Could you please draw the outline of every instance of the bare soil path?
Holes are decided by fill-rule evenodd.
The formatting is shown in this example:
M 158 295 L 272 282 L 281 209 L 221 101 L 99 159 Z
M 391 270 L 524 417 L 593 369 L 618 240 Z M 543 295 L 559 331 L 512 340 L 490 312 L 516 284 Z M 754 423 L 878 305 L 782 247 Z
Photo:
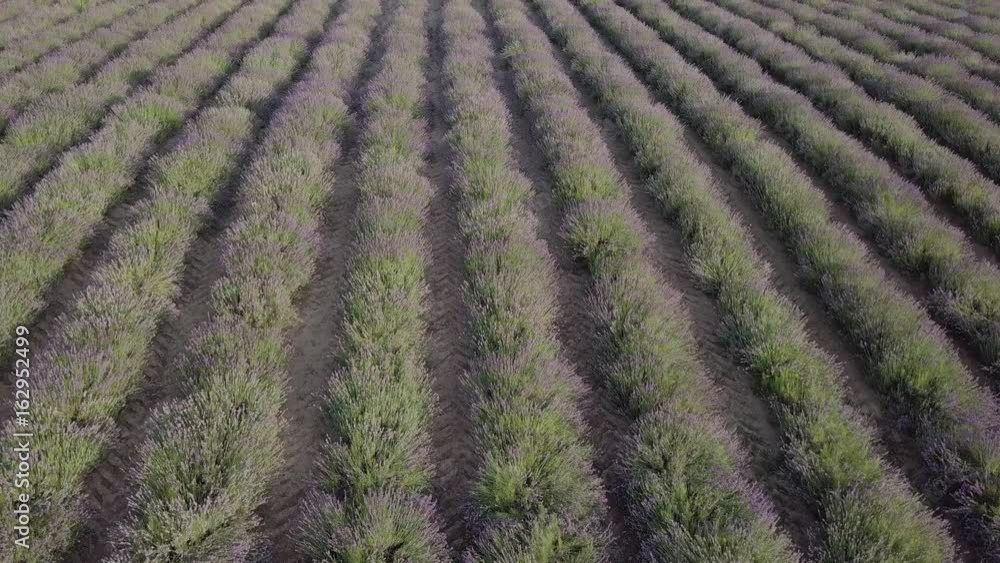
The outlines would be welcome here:
M 395 2 L 384 0 L 363 65 L 352 88 L 348 105 L 355 120 L 342 137 L 340 154 L 331 170 L 333 184 L 330 197 L 324 210 L 316 277 L 297 299 L 302 323 L 291 336 L 285 414 L 287 422 L 283 441 L 287 458 L 286 468 L 272 487 L 267 502 L 257 511 L 268 540 L 260 559 L 286 562 L 299 561 L 296 545 L 296 531 L 301 505 L 312 489 L 315 470 L 327 433 L 322 406 L 332 375 L 336 369 L 336 356 L 343 326 L 343 296 L 353 248 L 354 217 L 359 201 L 356 166 L 362 103 L 366 85 L 378 68 L 380 38 L 389 23 Z
M 438 408 L 432 423 L 432 442 L 436 466 L 434 494 L 449 543 L 455 553 L 460 555 L 468 546 L 469 535 L 466 525 L 468 494 L 476 472 L 475 445 L 469 422 L 471 398 L 465 378 L 471 362 L 472 346 L 469 328 L 470 316 L 464 301 L 464 251 L 458 219 L 458 193 L 452 189 L 451 152 L 449 145 L 444 71 L 443 0 L 431 0 L 425 22 L 429 43 L 429 56 L 425 70 L 429 153 L 423 172 L 435 189 L 430 205 L 425 232 L 430 254 L 427 274 L 429 287 L 428 328 L 429 347 L 428 366 L 434 391 L 438 398 Z

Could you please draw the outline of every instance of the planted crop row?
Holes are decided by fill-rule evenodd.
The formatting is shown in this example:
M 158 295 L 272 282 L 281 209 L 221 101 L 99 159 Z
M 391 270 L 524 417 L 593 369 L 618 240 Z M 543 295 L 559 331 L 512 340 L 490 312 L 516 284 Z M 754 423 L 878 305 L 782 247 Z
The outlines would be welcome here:
M 1000 44 L 995 36 L 977 32 L 965 26 L 946 22 L 899 7 L 887 9 L 883 6 L 864 7 L 841 2 L 830 2 L 825 4 L 827 9 L 842 13 L 849 13 L 861 24 L 878 29 L 885 29 L 887 33 L 897 36 L 902 43 L 908 46 L 912 44 L 916 48 L 921 48 L 929 43 L 944 43 L 939 38 L 945 38 L 972 51 L 981 59 L 985 56 L 995 61 L 1000 60 Z
M 952 547 L 941 525 L 876 453 L 870 429 L 845 404 L 839 369 L 810 339 L 802 323 L 802 313 L 776 291 L 768 278 L 768 265 L 753 251 L 753 244 L 710 179 L 707 169 L 687 149 L 681 125 L 665 108 L 654 104 L 643 86 L 622 61 L 602 47 L 601 40 L 579 13 L 562 0 L 535 1 L 557 40 L 606 114 L 612 117 L 635 157 L 665 215 L 677 224 L 684 237 L 693 274 L 716 301 L 722 316 L 723 336 L 730 350 L 757 379 L 757 386 L 771 403 L 782 430 L 788 466 L 794 470 L 806 495 L 820 511 L 823 528 L 822 561 L 850 560 L 852 554 L 880 555 L 883 560 L 941 561 L 950 558 Z
M 120 17 L 147 4 L 149 0 L 112 0 L 96 7 L 82 10 L 78 15 L 60 24 L 8 44 L 0 52 L 0 77 L 6 78 L 8 73 L 15 71 L 33 62 L 49 51 L 67 42 L 74 41 L 108 25 Z
M 0 3 L 0 33 L 14 30 L 18 24 L 28 24 L 33 20 L 52 21 L 59 17 L 58 13 L 50 14 L 44 9 L 39 8 L 34 0 L 8 0 Z M 70 7 L 60 3 L 54 3 L 47 7 L 52 8 L 58 8 L 70 14 L 76 12 Z
M 1000 85 L 1000 65 L 966 45 L 945 37 L 931 33 L 910 25 L 902 24 L 864 7 L 839 3 L 829 3 L 819 4 L 809 2 L 817 7 L 827 12 L 855 20 L 858 24 L 874 28 L 894 39 L 905 48 L 918 54 L 943 54 L 953 57 L 970 70 Z
M 874 29 L 881 35 L 890 37 L 909 55 L 942 55 L 953 59 L 966 69 L 995 83 L 1000 79 L 1000 65 L 967 45 L 936 33 L 893 20 L 868 7 L 840 2 L 817 2 L 813 0 L 807 0 L 807 4 L 825 15 L 839 17 L 852 22 L 858 29 Z M 766 0 L 765 4 L 774 5 Z
M 265 40 L 248 53 L 239 72 L 219 94 L 215 106 L 204 111 L 186 132 L 177 148 L 157 162 L 151 177 L 151 198 L 138 210 L 135 222 L 112 239 L 108 256 L 68 315 L 57 320 L 51 346 L 36 369 L 44 378 L 36 383 L 39 439 L 32 444 L 35 455 L 42 461 L 33 484 L 32 530 L 36 538 L 30 551 L 18 550 L 14 556 L 31 561 L 47 561 L 70 547 L 83 516 L 83 482 L 101 460 L 114 436 L 115 421 L 130 396 L 141 386 L 143 371 L 159 321 L 166 315 L 179 291 L 179 281 L 187 251 L 208 214 L 211 201 L 237 167 L 245 143 L 253 136 L 254 116 L 288 77 L 303 54 L 304 39 L 286 36 Z M 322 0 L 296 4 L 296 10 L 284 18 L 293 20 L 304 30 L 325 11 Z
M 867 55 L 851 50 L 834 38 L 822 36 L 812 29 L 799 26 L 787 26 L 777 31 L 778 35 L 792 45 L 796 45 L 811 56 L 840 68 L 866 92 L 874 98 L 888 102 L 906 112 L 934 138 L 971 160 L 996 181 L 1000 181 L 1000 127 L 978 112 L 934 83 L 906 73 L 878 61 Z M 734 12 L 742 14 L 753 13 L 755 20 L 762 18 L 772 19 L 768 9 L 750 2 L 743 2 Z M 762 63 L 772 66 L 790 66 L 786 60 L 784 64 Z M 752 44 L 766 42 L 766 36 L 757 41 L 746 41 Z M 720 5 L 729 6 L 735 3 L 725 0 Z M 832 78 L 829 68 L 826 77 L 828 83 Z M 783 14 L 779 9 L 777 18 Z M 804 55 L 797 52 L 799 59 Z
M 355 242 L 344 301 L 344 321 L 336 372 L 324 407 L 330 437 L 320 453 L 317 490 L 304 512 L 299 547 L 304 556 L 315 561 L 397 561 L 442 562 L 450 560 L 430 493 L 432 469 L 429 428 L 435 401 L 425 363 L 426 268 L 427 257 L 423 233 L 432 186 L 421 173 L 426 149 L 423 90 L 425 83 L 423 69 L 428 47 L 423 21 L 427 8 L 426 0 L 401 0 L 381 37 L 382 57 L 363 100 L 366 123 L 359 142 L 358 207 L 355 216 Z
M 585 263 L 593 277 L 604 377 L 616 402 L 633 423 L 629 436 L 622 441 L 621 458 L 630 519 L 640 535 L 646 560 L 696 561 L 713 560 L 797 561 L 787 539 L 777 531 L 773 509 L 760 491 L 746 480 L 745 455 L 717 417 L 711 383 L 702 375 L 688 321 L 677 296 L 644 258 L 645 236 L 598 129 L 577 102 L 575 89 L 554 58 L 544 34 L 529 22 L 523 4 L 515 0 L 494 0 L 488 6 L 498 29 L 503 53 L 512 70 L 515 89 L 532 117 L 552 174 L 551 184 L 564 211 L 565 232 L 572 249 Z
M 904 5 L 913 10 L 951 21 L 967 16 L 968 13 L 956 7 L 949 6 L 947 2 L 940 2 L 924 0 L 901 0 L 900 4 Z M 874 8 L 877 2 L 871 2 L 857 1 L 858 4 L 867 6 Z
M 237 222 L 227 231 L 223 259 L 224 275 L 214 288 L 211 319 L 199 328 L 178 368 L 187 395 L 155 413 L 150 437 L 141 449 L 130 516 L 124 524 L 118 561 L 149 560 L 168 550 L 184 561 L 243 561 L 257 542 L 257 509 L 266 501 L 268 488 L 282 465 L 281 448 L 287 332 L 296 322 L 294 294 L 311 279 L 314 268 L 320 216 L 330 185 L 327 173 L 337 154 L 337 140 L 349 116 L 343 98 L 358 67 L 378 7 L 376 2 L 348 0 L 342 13 L 324 37 L 306 77 L 286 97 L 241 183 Z M 245 107 L 242 92 L 260 92 L 263 81 L 273 86 L 287 79 L 307 48 L 306 36 L 321 30 L 333 3 L 323 0 L 296 2 L 291 13 L 281 20 L 273 52 L 265 41 L 248 58 L 252 69 L 245 78 L 237 76 L 232 83 L 235 94 L 220 93 L 228 108 L 257 107 L 262 98 Z M 171 274 L 176 279 L 179 261 Z
M 10 3 L 10 8 L 4 11 L 12 12 L 11 16 L 0 24 L 0 51 L 24 37 L 42 32 L 48 28 L 62 23 L 76 16 L 87 7 L 96 7 L 106 0 L 95 0 L 88 6 L 83 6 L 70 2 L 53 2 L 41 8 L 35 0 L 21 0 Z
M 55 21 L 61 14 L 56 9 L 54 13 L 49 13 L 43 8 L 39 7 L 34 0 L 8 0 L 0 3 L 0 32 L 7 32 L 19 29 L 19 25 L 42 25 L 46 22 Z M 59 8 L 59 10 L 65 10 L 62 15 L 76 13 L 71 7 L 54 2 L 47 7 L 51 9 Z M 33 20 L 41 20 L 35 24 Z
M 916 56 L 877 30 L 869 29 L 853 20 L 827 13 L 803 3 L 789 2 L 774 2 L 763 0 L 767 5 L 781 9 L 771 14 L 777 17 L 784 16 L 816 27 L 821 32 L 832 36 L 851 47 L 874 57 L 879 61 L 893 64 L 909 72 L 938 82 L 944 87 L 960 96 L 973 107 L 1000 122 L 1000 95 L 995 84 L 977 75 L 972 74 L 953 57 L 943 54 L 925 54 Z M 787 25 L 793 25 L 789 19 Z
M 204 97 L 213 92 L 233 68 L 240 55 L 265 33 L 279 13 L 288 6 L 290 0 L 253 0 L 203 41 L 201 45 L 174 64 L 161 70 L 150 86 L 117 106 L 91 140 L 64 155 L 58 167 L 44 177 L 31 197 L 19 202 L 0 225 L 0 293 L 6 297 L 0 304 L 0 325 L 9 335 L 15 326 L 29 323 L 45 304 L 45 292 L 58 279 L 66 265 L 78 254 L 108 210 L 119 201 L 134 183 L 144 163 L 160 143 L 178 130 Z M 8 349 L 10 336 L 0 339 L 0 356 Z
M 4 80 L 0 85 L 0 130 L 15 117 L 24 106 L 48 93 L 63 91 L 88 76 L 99 66 L 125 48 L 130 42 L 205 0 L 172 0 L 148 4 L 114 22 L 111 26 L 87 37 L 68 44 Z
M 719 94 L 710 80 L 689 64 L 654 32 L 618 6 L 603 2 L 583 6 L 590 20 L 607 34 L 633 64 L 642 71 L 664 101 L 672 106 L 697 132 L 747 189 L 756 205 L 794 257 L 805 286 L 819 296 L 864 360 L 869 378 L 886 399 L 914 424 L 926 461 L 968 516 L 981 523 L 989 540 L 999 537 L 995 516 L 1000 511 L 1000 449 L 995 436 L 1000 420 L 991 395 L 976 383 L 919 305 L 901 293 L 869 259 L 860 243 L 832 221 L 825 199 L 787 154 L 763 137 L 758 125 L 741 112 L 737 104 Z M 788 387 L 788 391 L 801 392 L 804 388 Z
M 939 20 L 960 24 L 982 33 L 1000 33 L 1000 20 L 996 19 L 996 14 L 991 15 L 988 9 L 983 13 L 971 12 L 947 5 L 925 0 L 903 0 L 902 4 L 913 12 L 933 17 Z M 855 1 L 888 15 L 892 11 L 904 8 L 897 5 L 885 5 L 877 1 Z
M 481 15 L 460 0 L 450 0 L 444 8 L 445 78 L 456 191 L 461 195 L 460 224 L 466 243 L 467 302 L 471 310 L 473 338 L 476 343 L 475 361 L 468 380 L 474 396 L 472 421 L 479 462 L 473 484 L 471 525 L 476 537 L 467 561 L 528 561 L 535 554 L 547 554 L 552 560 L 603 561 L 607 530 L 603 520 L 606 510 L 603 490 L 592 469 L 593 452 L 583 438 L 586 426 L 577 408 L 581 382 L 561 358 L 554 325 L 555 304 L 553 263 L 535 232 L 535 219 L 528 207 L 531 187 L 512 162 L 510 126 L 503 98 L 492 82 L 492 50 Z
M 770 125 L 789 142 L 792 151 L 819 173 L 850 207 L 861 225 L 885 256 L 901 269 L 926 281 L 932 290 L 931 305 L 935 317 L 967 337 L 975 346 L 986 363 L 1000 368 L 1000 272 L 990 264 L 977 261 L 967 248 L 964 239 L 934 215 L 912 185 L 899 178 L 885 162 L 869 154 L 862 145 L 837 129 L 801 95 L 770 80 L 755 61 L 737 53 L 721 40 L 663 6 L 641 0 L 622 0 L 645 21 L 651 23 L 661 36 L 688 58 L 696 62 L 727 93 L 735 97 L 747 111 Z M 725 13 L 717 10 L 713 28 L 725 26 Z
M 0 3 L 0 24 L 9 25 L 8 22 L 15 20 L 27 21 L 33 14 L 32 8 L 36 3 L 32 0 L 8 0 Z M 41 12 L 41 10 L 34 10 L 34 12 Z
M 957 6 L 951 6 L 946 2 L 922 0 L 900 0 L 899 5 L 904 6 L 916 12 L 927 14 L 942 19 L 950 21 L 955 21 L 963 18 L 969 16 L 969 13 L 961 9 Z M 866 6 L 872 9 L 876 9 L 880 2 L 869 0 L 853 0 L 855 4 Z M 963 4 L 967 2 L 960 2 Z
M 829 65 L 813 61 L 801 50 L 785 43 L 751 21 L 730 16 L 720 9 L 705 2 L 678 1 L 670 3 L 673 8 L 719 37 L 741 52 L 751 57 L 779 79 L 801 92 L 843 129 L 859 137 L 868 146 L 896 163 L 901 171 L 917 183 L 932 200 L 944 202 L 960 213 L 970 226 L 973 237 L 994 249 L 1000 249 L 1000 187 L 978 173 L 973 165 L 927 138 L 910 116 L 866 96 L 860 88 Z M 731 0 L 717 0 L 719 4 L 741 16 L 755 18 L 759 12 L 746 8 L 747 4 Z
M 86 83 L 62 92 L 54 92 L 32 103 L 7 127 L 6 137 L 0 147 L 0 158 L 7 164 L 0 168 L 0 207 L 5 208 L 27 189 L 37 177 L 50 169 L 57 161 L 62 152 L 85 139 L 106 116 L 109 108 L 115 103 L 138 97 L 132 90 L 153 75 L 152 82 L 166 75 L 165 80 L 176 80 L 167 64 L 187 50 L 204 34 L 213 29 L 241 4 L 241 0 L 212 0 L 130 46 L 127 51 L 112 61 Z M 159 75 L 152 73 L 159 68 Z
M 220 416 L 232 416 L 224 407 L 205 405 L 209 392 L 233 402 L 233 379 L 247 373 L 256 387 L 277 386 L 281 393 L 257 393 L 251 406 L 259 420 L 285 425 L 275 413 L 282 405 L 286 353 L 282 334 L 297 322 L 293 297 L 312 276 L 316 266 L 316 244 L 320 237 L 320 218 L 331 184 L 330 168 L 339 154 L 338 141 L 349 118 L 347 104 L 350 90 L 362 64 L 380 6 L 372 0 L 347 0 L 342 14 L 314 51 L 309 69 L 278 111 L 259 152 L 243 180 L 237 209 L 239 220 L 226 232 L 227 246 L 223 260 L 224 275 L 214 294 L 212 321 L 196 331 L 197 339 L 190 347 L 184 374 L 189 374 L 196 393 L 183 407 L 182 418 L 211 426 L 220 426 Z M 200 479 L 231 499 L 235 488 L 254 487 L 253 492 L 242 498 L 259 504 L 265 501 L 263 485 L 274 476 L 277 454 L 252 468 L 254 480 L 244 481 L 224 472 L 218 479 L 210 474 L 211 467 L 189 459 L 182 478 L 191 483 Z M 279 451 L 274 430 L 253 425 L 253 417 L 225 430 L 235 459 L 251 464 L 246 457 L 257 455 L 256 447 L 268 452 Z M 194 430 L 182 438 L 194 437 L 192 457 L 219 444 L 205 444 L 207 437 Z M 175 447 L 172 437 L 159 437 L 158 447 Z M 273 441 L 252 442 L 261 434 Z M 241 446 L 250 442 L 255 448 L 247 450 Z

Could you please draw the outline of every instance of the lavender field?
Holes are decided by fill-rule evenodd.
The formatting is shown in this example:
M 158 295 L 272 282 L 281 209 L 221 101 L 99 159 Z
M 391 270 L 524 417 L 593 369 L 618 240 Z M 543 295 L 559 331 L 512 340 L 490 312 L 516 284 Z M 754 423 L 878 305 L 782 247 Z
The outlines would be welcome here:
M 923 563 L 1000 561 L 1000 4 L 992 0 L 0 0 L 0 425 L 3 429 L 0 562 L 681 563 Z

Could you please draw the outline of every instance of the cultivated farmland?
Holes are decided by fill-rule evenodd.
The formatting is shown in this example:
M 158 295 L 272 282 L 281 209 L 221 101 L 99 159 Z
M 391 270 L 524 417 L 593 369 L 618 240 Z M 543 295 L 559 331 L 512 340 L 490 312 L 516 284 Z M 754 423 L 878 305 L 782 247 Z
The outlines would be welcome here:
M 927 563 L 1000 561 L 1000 4 L 982 0 L 0 0 L 0 296 L 1 562 L 441 562 Z

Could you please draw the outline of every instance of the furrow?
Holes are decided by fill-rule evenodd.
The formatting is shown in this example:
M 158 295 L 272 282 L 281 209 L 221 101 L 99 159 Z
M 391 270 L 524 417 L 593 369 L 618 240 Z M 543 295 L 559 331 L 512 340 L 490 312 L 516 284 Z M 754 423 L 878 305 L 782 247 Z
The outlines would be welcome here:
M 345 88 L 358 61 L 349 58 L 357 48 L 344 42 L 364 39 L 379 6 L 375 3 L 349 0 L 317 47 L 304 77 L 284 100 L 242 180 L 237 220 L 228 228 L 223 259 L 224 274 L 212 292 L 212 319 L 194 331 L 194 340 L 178 366 L 190 395 L 157 411 L 136 472 L 137 488 L 131 499 L 131 514 L 123 526 L 118 561 L 144 560 L 170 546 L 184 559 L 202 561 L 240 561 L 261 547 L 256 510 L 264 501 L 268 487 L 281 468 L 282 407 L 284 395 L 285 334 L 298 319 L 292 297 L 312 278 L 318 234 L 318 213 L 329 193 L 328 168 L 338 153 L 337 140 L 348 119 L 346 108 L 336 92 Z M 320 31 L 331 7 L 327 1 L 295 3 L 291 13 L 278 24 L 280 38 L 306 50 L 308 36 Z M 293 66 L 263 61 L 243 85 L 271 76 L 279 69 L 286 79 Z
M 973 67 L 989 68 L 991 76 L 998 77 L 996 63 L 1000 61 L 1000 44 L 997 40 L 996 31 L 991 34 L 979 33 L 959 24 L 943 24 L 938 20 L 906 11 L 900 8 L 888 9 L 882 4 L 871 6 L 859 6 L 844 2 L 833 1 L 824 4 L 824 8 L 833 13 L 847 15 L 860 24 L 883 32 L 894 38 L 909 49 L 919 52 L 924 51 L 936 51 L 947 52 L 964 61 L 970 61 Z
M 446 106 L 444 16 L 445 0 L 430 0 L 425 20 L 428 36 L 429 55 L 426 60 L 424 98 L 427 106 L 428 152 L 423 174 L 431 182 L 433 193 L 428 206 L 425 236 L 428 242 L 428 296 L 430 313 L 427 318 L 428 346 L 428 370 L 432 387 L 438 400 L 438 407 L 431 428 L 432 449 L 435 457 L 435 470 L 432 490 L 450 547 L 456 553 L 467 548 L 468 531 L 466 527 L 467 491 L 475 469 L 473 437 L 468 423 L 470 398 L 463 380 L 469 371 L 473 344 L 469 330 L 469 310 L 463 301 L 463 266 L 456 191 L 451 189 L 455 156 L 448 141 L 448 110 Z
M 813 168 L 851 209 L 857 221 L 882 254 L 896 267 L 917 281 L 927 283 L 931 291 L 929 307 L 934 318 L 971 342 L 983 362 L 992 369 L 1000 367 L 1000 273 L 991 262 L 977 260 L 961 235 L 936 216 L 914 187 L 896 175 L 886 163 L 867 152 L 863 145 L 838 130 L 800 94 L 770 80 L 755 61 L 737 53 L 721 40 L 662 5 L 642 0 L 622 0 L 622 4 L 632 9 L 643 21 L 652 23 L 661 36 L 713 79 L 720 89 L 733 96 L 749 113 L 762 120 L 787 141 L 793 153 Z M 724 12 L 705 6 L 704 20 L 717 16 L 722 27 Z
M 284 410 L 288 422 L 282 430 L 286 465 L 277 477 L 265 503 L 257 511 L 270 541 L 273 561 L 295 560 L 298 508 L 310 488 L 308 480 L 323 445 L 322 394 L 327 388 L 327 368 L 331 368 L 330 350 L 334 342 L 339 299 L 348 260 L 350 219 L 355 213 L 357 192 L 349 159 L 357 137 L 352 106 L 372 57 L 376 38 L 384 31 L 386 17 L 377 1 L 351 2 L 316 51 L 308 75 L 293 93 L 293 99 L 303 98 L 301 109 L 288 103 L 287 115 L 279 120 L 288 130 L 275 136 L 296 135 L 310 140 L 304 145 L 296 143 L 297 151 L 322 158 L 325 168 L 322 176 L 309 175 L 323 196 L 302 200 L 290 191 L 272 199 L 268 190 L 247 194 L 241 205 L 249 210 L 259 200 L 254 217 L 263 212 L 270 222 L 297 210 L 302 218 L 294 223 L 299 234 L 268 253 L 280 267 L 252 273 L 278 290 L 268 301 L 302 293 L 295 301 L 301 316 L 289 332 L 290 347 L 284 369 L 287 376 Z M 298 277 L 287 281 L 279 273 L 294 266 L 309 283 L 302 288 Z M 251 240 L 241 243 L 242 252 L 230 251 L 232 256 L 248 254 L 258 245 Z M 261 181 L 274 177 L 270 183 L 283 184 L 272 172 L 258 171 Z M 234 266 L 230 279 L 236 279 L 244 272 Z M 287 151 L 279 151 L 269 158 L 284 157 Z M 241 323 L 254 320 L 244 315 Z M 278 379 L 283 373 L 275 370 Z
M 10 74 L 36 61 L 49 52 L 70 41 L 74 41 L 107 27 L 115 20 L 147 5 L 152 0 L 112 0 L 96 6 L 80 10 L 78 15 L 56 26 L 27 36 L 16 42 L 6 44 L 0 52 L 0 79 L 6 80 Z
M 880 61 L 893 64 L 906 71 L 940 83 L 944 87 L 963 98 L 969 104 L 992 118 L 994 122 L 1000 123 L 1000 93 L 992 82 L 972 73 L 954 56 L 946 53 L 932 52 L 916 54 L 883 33 L 878 28 L 870 29 L 847 17 L 826 13 L 805 3 L 777 2 L 763 0 L 764 4 L 780 9 L 788 17 L 802 23 L 814 25 L 820 32 L 834 37 L 854 49 L 870 55 Z
M 19 17 L 12 17 L 0 24 L 0 52 L 24 37 L 44 32 L 49 28 L 60 25 L 79 16 L 86 7 L 95 8 L 110 0 L 95 0 L 82 5 L 72 2 L 52 2 L 43 7 L 39 7 L 37 0 L 21 0 L 11 3 L 11 10 L 22 15 Z
M 102 66 L 129 46 L 160 26 L 168 24 L 206 0 L 171 0 L 148 4 L 112 23 L 110 27 L 88 37 L 69 43 L 38 61 L 4 80 L 0 87 L 0 131 L 4 130 L 7 124 L 14 120 L 21 110 L 45 95 L 60 92 L 90 78 Z
M 939 149 L 946 148 L 967 159 L 994 181 L 1000 181 L 1000 126 L 945 91 L 933 81 L 928 81 L 894 68 L 867 55 L 851 50 L 835 38 L 822 35 L 810 27 L 793 25 L 775 28 L 775 33 L 760 29 L 755 37 L 745 37 L 745 30 L 731 31 L 726 41 L 756 58 L 777 73 L 794 75 L 800 65 L 791 62 L 803 61 L 808 65 L 817 61 L 827 63 L 822 80 L 812 90 L 829 90 L 835 85 L 840 104 L 849 106 L 840 112 L 858 111 L 861 106 L 872 106 L 875 99 L 889 103 L 877 113 L 868 117 L 869 128 L 875 130 L 873 123 L 891 122 L 893 127 L 885 133 L 899 137 L 901 128 L 912 127 L 917 130 L 902 142 L 923 142 Z M 720 0 L 716 3 L 740 15 L 758 22 L 784 17 L 784 12 L 741 0 Z M 773 58 L 779 50 L 785 58 Z
M 947 205 L 967 221 L 974 238 L 1000 254 L 1000 188 L 978 172 L 972 164 L 929 140 L 910 117 L 887 105 L 873 100 L 834 67 L 814 61 L 799 48 L 785 43 L 749 19 L 764 18 L 766 13 L 735 0 L 717 0 L 716 3 L 738 14 L 733 15 L 704 2 L 670 1 L 671 8 L 714 34 L 739 51 L 753 59 L 779 80 L 805 95 L 840 127 L 861 140 L 872 150 L 895 164 L 898 170 L 920 186 L 929 199 Z

